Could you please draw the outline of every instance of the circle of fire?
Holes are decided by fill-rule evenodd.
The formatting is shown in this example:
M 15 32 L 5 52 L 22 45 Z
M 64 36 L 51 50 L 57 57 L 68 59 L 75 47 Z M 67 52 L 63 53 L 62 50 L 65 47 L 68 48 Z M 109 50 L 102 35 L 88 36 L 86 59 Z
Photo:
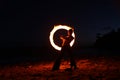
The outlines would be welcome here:
M 50 33 L 50 36 L 49 37 L 51 45 L 57 50 L 61 51 L 61 47 L 55 44 L 54 41 L 53 37 L 55 32 L 60 29 L 65 29 L 66 30 L 73 29 L 71 27 L 63 25 L 57 25 L 59 26 L 54 26 L 54 27 Z M 75 33 L 73 31 L 72 35 L 74 38 L 70 43 L 71 48 L 72 47 L 75 41 Z

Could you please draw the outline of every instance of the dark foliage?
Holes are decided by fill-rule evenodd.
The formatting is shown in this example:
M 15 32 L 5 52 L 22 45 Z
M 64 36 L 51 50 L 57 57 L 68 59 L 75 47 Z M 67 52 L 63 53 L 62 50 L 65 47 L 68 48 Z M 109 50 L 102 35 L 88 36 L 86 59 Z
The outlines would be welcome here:
M 120 28 L 116 31 L 112 30 L 112 31 L 108 33 L 101 36 L 102 35 L 98 34 L 97 37 L 95 44 L 95 47 L 100 48 L 107 49 L 116 50 L 120 49 L 119 45 L 120 47 L 120 37 L 119 39 L 120 35 Z

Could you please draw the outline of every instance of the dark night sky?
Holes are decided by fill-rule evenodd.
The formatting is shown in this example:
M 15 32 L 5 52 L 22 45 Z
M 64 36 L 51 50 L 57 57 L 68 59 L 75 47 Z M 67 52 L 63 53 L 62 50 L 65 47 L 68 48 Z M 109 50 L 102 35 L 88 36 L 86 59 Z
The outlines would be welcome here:
M 72 26 L 76 27 L 75 28 L 77 39 L 77 43 L 80 45 L 91 44 L 95 41 L 96 35 L 96 33 L 104 33 L 109 31 L 112 29 L 118 29 L 116 28 L 120 27 L 120 1 L 114 0 L 85 0 L 77 2 L 67 1 L 62 0 L 56 1 L 58 0 L 54 1 L 51 2 L 51 0 L 47 1 L 40 1 L 42 0 L 37 1 L 33 0 L 34 1 L 14 1 L 8 0 L 10 1 L 1 1 L 0 4 L 1 13 L 0 14 L 1 19 L 0 30 L 0 41 L 1 47 L 6 46 L 32 46 L 42 46 L 49 45 L 48 42 L 49 44 L 48 38 L 50 30 L 52 29 L 55 24 L 64 24 Z

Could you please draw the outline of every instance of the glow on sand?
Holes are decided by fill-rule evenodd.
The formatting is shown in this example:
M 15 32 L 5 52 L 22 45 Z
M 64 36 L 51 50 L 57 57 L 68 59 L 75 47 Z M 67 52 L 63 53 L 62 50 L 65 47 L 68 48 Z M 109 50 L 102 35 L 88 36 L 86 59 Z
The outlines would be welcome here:
M 71 27 L 64 25 L 56 25 L 58 26 L 54 26 L 54 27 L 50 33 L 50 36 L 49 37 L 51 45 L 56 49 L 56 50 L 61 51 L 61 47 L 55 44 L 54 41 L 53 36 L 54 38 L 54 34 L 57 30 L 61 29 L 65 29 L 66 30 L 73 29 Z M 72 47 L 75 41 L 75 33 L 73 31 L 72 35 L 74 38 L 70 43 L 71 48 Z

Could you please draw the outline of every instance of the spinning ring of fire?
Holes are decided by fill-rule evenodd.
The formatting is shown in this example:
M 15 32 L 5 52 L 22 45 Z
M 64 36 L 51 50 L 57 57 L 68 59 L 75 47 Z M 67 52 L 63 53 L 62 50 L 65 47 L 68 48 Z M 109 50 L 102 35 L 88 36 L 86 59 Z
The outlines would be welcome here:
M 54 41 L 53 36 L 54 38 L 54 34 L 57 30 L 61 29 L 65 29 L 66 30 L 73 29 L 71 27 L 63 25 L 56 25 L 58 26 L 54 26 L 54 27 L 50 33 L 50 36 L 49 37 L 51 45 L 56 49 L 56 50 L 61 51 L 61 47 L 55 44 Z M 75 41 L 75 33 L 73 31 L 72 35 L 74 38 L 70 43 L 71 48 L 72 47 Z

